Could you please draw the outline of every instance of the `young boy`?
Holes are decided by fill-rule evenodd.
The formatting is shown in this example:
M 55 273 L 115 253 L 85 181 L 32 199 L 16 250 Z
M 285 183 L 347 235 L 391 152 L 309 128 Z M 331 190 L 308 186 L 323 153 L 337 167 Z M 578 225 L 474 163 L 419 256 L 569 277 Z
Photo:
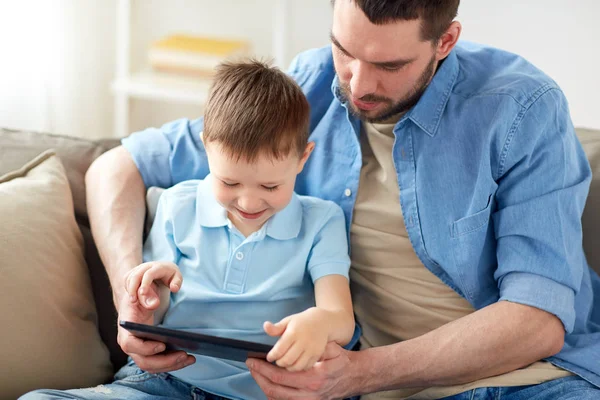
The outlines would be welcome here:
M 309 106 L 300 88 L 282 72 L 256 61 L 219 66 L 206 107 L 202 139 L 211 173 L 203 180 L 185 182 L 165 191 L 160 199 L 155 219 L 144 248 L 144 263 L 130 272 L 126 282 L 128 293 L 142 302 L 151 285 L 159 281 L 167 284 L 173 294 L 163 297 L 161 309 L 168 307 L 164 316 L 155 313 L 155 321 L 166 327 L 231 338 L 271 344 L 277 342 L 267 358 L 290 370 L 304 370 L 312 367 L 322 355 L 329 340 L 345 345 L 351 340 L 355 327 L 348 283 L 349 260 L 343 211 L 333 202 L 295 195 L 294 190 L 296 175 L 300 173 L 314 146 L 308 140 Z M 197 362 L 170 375 L 207 392 L 228 398 L 256 399 L 264 397 L 243 363 L 196 355 Z

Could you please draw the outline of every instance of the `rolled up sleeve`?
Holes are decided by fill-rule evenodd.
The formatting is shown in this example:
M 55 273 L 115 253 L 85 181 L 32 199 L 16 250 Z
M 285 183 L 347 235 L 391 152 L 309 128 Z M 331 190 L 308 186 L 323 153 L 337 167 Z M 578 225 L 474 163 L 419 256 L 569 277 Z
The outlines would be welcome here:
M 572 331 L 575 320 L 575 296 L 580 287 L 586 262 L 582 247 L 581 218 L 590 183 L 591 175 L 589 165 L 574 131 L 566 100 L 560 90 L 552 88 L 544 92 L 527 107 L 508 135 L 500 166 L 496 199 L 498 207 L 493 217 L 497 246 L 498 267 L 494 275 L 500 291 L 500 299 L 532 306 L 553 314 L 561 320 L 567 332 Z

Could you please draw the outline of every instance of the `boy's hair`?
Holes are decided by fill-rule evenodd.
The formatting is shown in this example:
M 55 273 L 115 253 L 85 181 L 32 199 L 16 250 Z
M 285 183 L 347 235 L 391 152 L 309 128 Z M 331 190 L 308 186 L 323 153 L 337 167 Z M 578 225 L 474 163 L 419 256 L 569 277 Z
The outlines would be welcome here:
M 460 0 L 338 0 L 341 1 L 353 1 L 365 14 L 372 24 L 380 25 L 401 20 L 409 20 L 422 19 L 421 38 L 426 41 L 430 41 L 437 42 L 448 28 L 457 15 Z M 331 0 L 332 6 L 336 0 Z
M 205 143 L 216 142 L 226 154 L 237 161 L 243 159 L 252 164 L 260 155 L 276 159 L 284 158 L 295 150 L 301 158 L 308 142 L 310 109 L 308 102 L 299 86 L 288 76 L 277 68 L 260 61 L 252 59 L 238 62 L 226 62 L 218 65 L 205 109 L 203 139 Z

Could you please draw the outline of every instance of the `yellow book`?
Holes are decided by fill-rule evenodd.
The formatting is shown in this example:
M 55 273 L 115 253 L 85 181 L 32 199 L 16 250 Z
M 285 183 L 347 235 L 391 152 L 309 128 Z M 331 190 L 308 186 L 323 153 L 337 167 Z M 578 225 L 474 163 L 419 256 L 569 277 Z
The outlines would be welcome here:
M 155 42 L 151 47 L 149 53 L 149 61 L 151 66 L 155 69 L 165 71 L 188 72 L 203 75 L 210 75 L 216 66 L 223 61 L 229 58 L 248 55 L 250 47 L 249 42 L 242 40 L 234 40 L 213 38 L 187 35 L 173 35 Z

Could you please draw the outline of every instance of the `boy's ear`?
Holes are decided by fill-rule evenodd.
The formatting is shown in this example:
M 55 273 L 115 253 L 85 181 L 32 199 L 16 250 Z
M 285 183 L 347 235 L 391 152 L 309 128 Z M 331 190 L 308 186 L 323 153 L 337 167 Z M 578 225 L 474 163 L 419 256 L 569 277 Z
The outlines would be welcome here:
M 299 162 L 298 170 L 297 173 L 299 173 L 303 170 L 304 166 L 312 152 L 314 150 L 315 144 L 314 142 L 309 142 L 306 147 L 302 156 Z

